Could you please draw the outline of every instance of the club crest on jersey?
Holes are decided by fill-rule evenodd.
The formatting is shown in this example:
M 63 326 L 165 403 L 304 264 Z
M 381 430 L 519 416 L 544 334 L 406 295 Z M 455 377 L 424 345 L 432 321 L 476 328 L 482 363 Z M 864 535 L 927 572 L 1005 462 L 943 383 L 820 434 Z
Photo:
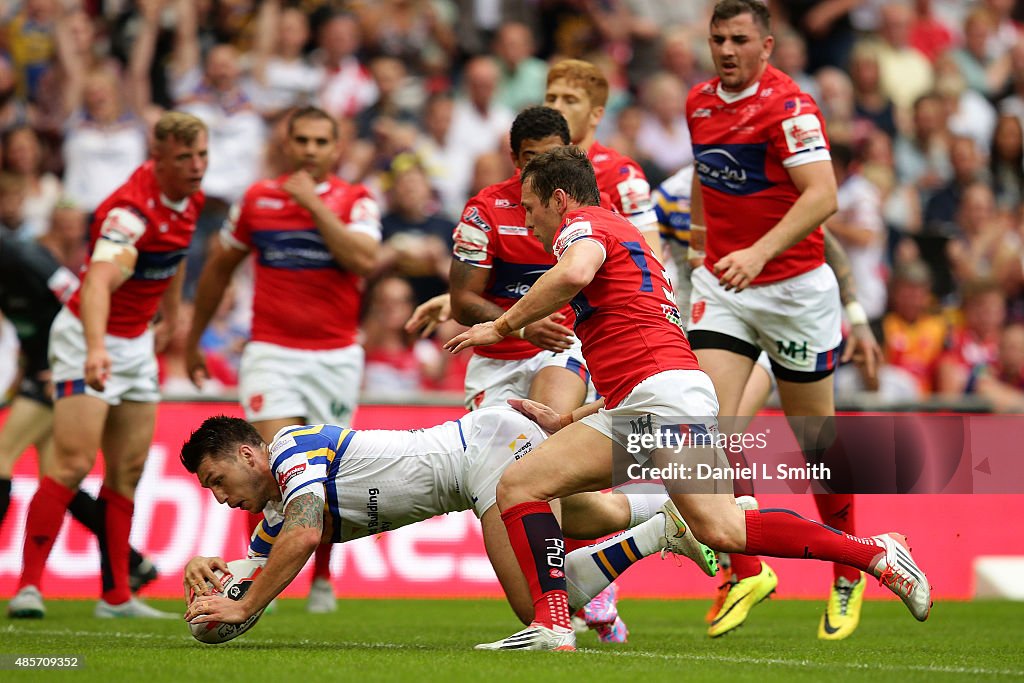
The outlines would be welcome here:
M 782 126 L 784 131 L 788 149 L 791 153 L 795 153 L 824 148 L 826 144 L 819 120 L 812 114 L 803 114 L 782 121 Z
M 284 489 L 290 480 L 301 474 L 306 468 L 306 462 L 301 462 L 278 474 L 278 483 L 280 488 Z
M 693 323 L 698 323 L 704 316 L 706 308 L 706 302 L 702 300 L 693 303 L 691 310 L 691 319 Z

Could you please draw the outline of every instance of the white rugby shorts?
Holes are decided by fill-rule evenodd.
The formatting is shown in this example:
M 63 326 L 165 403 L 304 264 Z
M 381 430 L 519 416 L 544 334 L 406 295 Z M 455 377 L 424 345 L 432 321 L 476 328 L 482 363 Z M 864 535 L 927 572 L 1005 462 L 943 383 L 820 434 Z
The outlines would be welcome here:
M 561 367 L 578 376 L 588 387 L 588 396 L 591 392 L 592 386 L 580 342 L 577 338 L 573 337 L 573 344 L 569 349 L 558 353 L 538 349 L 538 353 L 526 359 L 506 360 L 489 358 L 474 354 L 467 366 L 465 381 L 465 406 L 467 410 L 506 405 L 506 400 L 510 398 L 528 398 L 534 377 L 542 370 L 549 367 Z
M 347 426 L 351 424 L 358 400 L 364 363 L 364 351 L 360 345 L 354 344 L 340 349 L 320 350 L 294 349 L 264 342 L 249 342 L 243 351 L 240 367 L 239 397 L 249 423 L 295 417 L 308 424 L 326 423 Z
M 98 392 L 85 384 L 86 345 L 83 326 L 78 317 L 65 307 L 58 313 L 51 327 L 49 341 L 49 358 L 57 399 L 77 394 L 84 394 L 100 398 L 113 407 L 124 401 L 155 403 L 160 401 L 158 366 L 154 348 L 154 337 L 151 328 L 134 338 L 105 335 L 105 345 L 112 362 L 111 372 L 103 392 Z
M 517 460 L 525 456 L 546 439 L 546 435 L 537 424 L 510 408 L 502 410 L 475 412 L 461 418 L 467 445 L 462 470 L 467 496 L 478 518 L 496 503 L 496 487 L 504 471 Z
M 842 337 L 841 328 L 842 312 L 837 281 L 830 267 L 824 264 L 815 269 L 784 281 L 748 288 L 739 292 L 725 290 L 707 267 L 696 268 L 692 276 L 693 289 L 691 295 L 689 332 L 708 331 L 723 334 L 764 350 L 774 365 L 798 373 L 815 373 L 833 370 L 837 365 Z
M 636 433 L 654 433 L 666 427 L 673 427 L 683 424 L 692 425 L 712 433 L 717 433 L 719 407 L 713 383 L 702 370 L 669 370 L 652 375 L 635 386 L 620 404 L 610 409 L 600 409 L 597 413 L 584 417 L 579 421 L 598 431 L 632 454 L 638 463 L 645 465 L 652 455 L 648 448 L 635 453 L 628 438 Z

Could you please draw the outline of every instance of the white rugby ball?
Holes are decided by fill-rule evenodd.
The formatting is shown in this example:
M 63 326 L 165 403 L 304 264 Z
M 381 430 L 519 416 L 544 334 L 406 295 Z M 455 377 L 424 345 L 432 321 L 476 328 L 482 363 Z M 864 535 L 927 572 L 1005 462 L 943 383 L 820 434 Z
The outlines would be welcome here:
M 240 559 L 228 563 L 228 572 L 216 571 L 224 590 L 216 595 L 239 601 L 247 592 L 255 578 L 266 564 L 266 560 Z M 227 642 L 250 630 L 257 622 L 263 611 L 262 609 L 240 624 L 230 624 L 219 622 L 190 623 L 189 628 L 194 638 L 203 643 L 218 644 Z

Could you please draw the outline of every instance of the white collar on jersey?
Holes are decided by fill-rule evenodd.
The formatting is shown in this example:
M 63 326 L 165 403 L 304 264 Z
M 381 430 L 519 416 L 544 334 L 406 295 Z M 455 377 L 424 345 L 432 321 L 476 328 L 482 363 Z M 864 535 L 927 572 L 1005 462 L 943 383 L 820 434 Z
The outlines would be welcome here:
M 753 95 L 757 92 L 760 82 L 758 81 L 747 88 L 739 92 L 730 92 L 724 91 L 720 82 L 717 87 L 717 95 L 725 102 L 730 104 Z
M 187 209 L 189 202 L 189 197 L 186 197 L 176 203 L 162 193 L 160 193 L 160 200 L 163 205 L 179 213 L 183 213 Z

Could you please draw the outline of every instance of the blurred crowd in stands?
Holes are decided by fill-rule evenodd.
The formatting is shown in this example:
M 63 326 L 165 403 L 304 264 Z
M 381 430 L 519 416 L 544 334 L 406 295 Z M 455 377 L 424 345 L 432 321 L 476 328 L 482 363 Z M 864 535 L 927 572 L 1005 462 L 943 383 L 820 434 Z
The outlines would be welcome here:
M 385 249 L 364 298 L 365 388 L 371 395 L 414 396 L 433 390 L 461 390 L 465 359 L 451 358 L 438 348 L 454 329 L 443 327 L 434 340 L 418 340 L 401 328 L 416 304 L 447 289 L 452 229 L 467 197 L 513 174 L 506 134 L 517 110 L 543 101 L 547 64 L 569 56 L 599 64 L 612 86 L 599 140 L 640 161 L 653 187 L 693 159 L 684 111 L 686 93 L 712 73 L 706 44 L 710 0 L 4 0 L 0 5 L 0 224 L 26 240 L 40 240 L 73 270 L 86 259 L 89 215 L 146 157 L 150 125 L 164 108 L 196 113 L 210 127 L 210 165 L 203 186 L 208 199 L 189 257 L 189 296 L 208 245 L 243 190 L 256 179 L 280 174 L 284 115 L 293 107 L 317 103 L 339 119 L 343 136 L 339 177 L 371 187 L 382 207 Z M 907 402 L 978 395 L 1000 411 L 1024 411 L 1024 43 L 1021 39 L 1024 4 L 1008 0 L 773 0 L 774 63 L 814 96 L 825 114 L 839 183 L 839 212 L 826 223 L 848 250 L 861 300 L 883 343 L 887 362 L 877 387 L 864 387 L 853 368 L 839 375 L 840 394 L 873 390 L 886 401 Z M 231 392 L 248 329 L 250 278 L 242 271 L 203 340 L 215 381 L 204 392 Z M 168 395 L 196 392 L 184 373 L 183 339 L 176 339 L 163 357 L 162 382 Z M 0 384 L 13 378 L 12 330 L 0 330 Z M 184 336 L 191 309 L 184 305 L 178 331 Z

